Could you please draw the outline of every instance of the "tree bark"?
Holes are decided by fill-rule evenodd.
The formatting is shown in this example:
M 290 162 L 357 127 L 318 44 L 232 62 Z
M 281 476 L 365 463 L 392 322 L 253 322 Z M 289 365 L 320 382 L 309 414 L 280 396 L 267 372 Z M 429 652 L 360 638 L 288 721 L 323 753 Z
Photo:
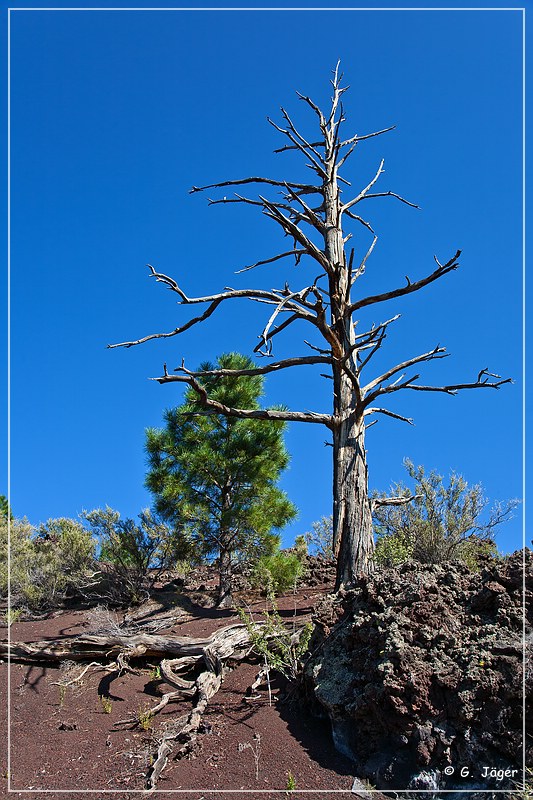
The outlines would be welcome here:
M 332 343 L 334 392 L 333 405 L 333 417 L 336 423 L 333 429 L 333 550 L 337 563 L 336 590 L 352 582 L 357 572 L 369 573 L 374 546 L 372 519 L 368 491 L 368 477 L 364 442 L 365 428 L 358 370 L 355 331 L 350 308 L 351 270 L 347 264 L 342 226 L 342 209 L 336 171 L 334 147 L 332 147 L 323 188 L 325 220 L 325 253 L 333 269 L 329 277 L 329 292 L 331 300 L 331 327 L 336 337 Z
M 335 534 L 335 555 L 337 562 L 336 591 L 342 586 L 352 583 L 358 571 L 368 573 L 371 568 L 371 559 L 374 548 L 372 518 L 368 490 L 366 455 L 364 444 L 364 424 L 355 418 L 355 413 L 351 413 L 334 433 L 334 493 L 333 526 Z
M 221 546 L 220 550 L 219 573 L 219 583 L 217 607 L 222 608 L 230 608 L 233 606 L 232 587 L 232 565 L 231 552 Z

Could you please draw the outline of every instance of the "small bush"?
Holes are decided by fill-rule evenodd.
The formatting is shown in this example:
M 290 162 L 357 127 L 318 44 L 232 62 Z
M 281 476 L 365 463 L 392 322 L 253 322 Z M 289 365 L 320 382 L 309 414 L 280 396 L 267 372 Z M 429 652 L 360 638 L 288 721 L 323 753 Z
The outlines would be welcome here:
M 139 707 L 137 714 L 137 719 L 140 726 L 142 730 L 147 731 L 152 728 L 152 714 L 150 709 L 143 707 Z
M 293 549 L 297 557 L 301 560 L 305 559 L 308 553 L 308 546 L 304 535 L 298 535 L 295 539 L 295 541 Z
M 403 532 L 399 532 L 386 535 L 378 536 L 376 543 L 374 554 L 374 561 L 378 566 L 389 567 L 397 566 L 413 558 L 413 542 Z
M 312 523 L 312 531 L 304 533 L 304 537 L 310 552 L 327 560 L 333 560 L 333 520 L 332 516 L 323 516 L 321 519 Z
M 296 780 L 294 776 L 291 771 L 288 771 L 287 775 L 286 790 L 287 792 L 291 792 L 295 790 L 296 790 L 297 786 Z
M 145 587 L 150 566 L 162 569 L 169 565 L 173 556 L 171 532 L 167 526 L 152 515 L 148 509 L 142 511 L 139 517 L 139 525 L 132 519 L 121 520 L 119 512 L 108 507 L 87 512 L 83 512 L 83 516 L 90 525 L 100 544 L 100 560 L 105 566 L 108 577 L 108 592 L 110 600 L 121 602 L 131 601 L 136 602 L 141 600 L 145 594 Z M 152 585 L 157 576 L 156 572 L 152 577 Z
M 428 564 L 447 563 L 454 560 L 460 560 L 472 569 L 478 569 L 480 561 L 485 557 L 498 555 L 493 533 L 495 529 L 511 516 L 519 501 L 515 500 L 496 504 L 488 514 L 484 514 L 487 504 L 481 485 L 469 486 L 462 476 L 452 473 L 446 486 L 442 477 L 433 471 L 427 474 L 422 466 L 416 467 L 407 458 L 404 463 L 408 473 L 415 485 L 412 493 L 403 483 L 395 484 L 391 490 L 391 495 L 375 493 L 372 499 L 374 524 L 377 538 L 374 559 L 377 564 L 383 566 L 394 566 L 410 559 Z M 409 502 L 395 503 L 390 500 L 412 498 Z
M 103 712 L 103 713 L 107 714 L 111 714 L 112 712 L 112 702 L 110 698 L 102 695 L 100 695 L 100 701 Z
M 50 519 L 36 530 L 27 520 L 12 519 L 10 527 L 11 584 L 11 603 L 13 607 L 40 610 L 56 607 L 69 597 L 86 596 L 98 582 L 94 559 L 95 543 L 90 534 L 79 522 L 66 518 Z M 8 518 L 0 514 L 0 594 L 6 597 L 8 590 L 7 559 L 8 529 Z
M 239 616 L 248 631 L 253 651 L 259 656 L 269 670 L 274 670 L 289 678 L 294 679 L 299 672 L 304 654 L 307 652 L 313 628 L 310 622 L 306 624 L 298 637 L 286 627 L 279 614 L 274 596 L 270 595 L 272 611 L 264 614 L 265 622 L 260 627 L 256 625 L 251 614 L 242 609 L 238 609 Z
M 295 588 L 296 583 L 303 570 L 303 565 L 297 554 L 289 554 L 279 551 L 273 555 L 260 558 L 255 567 L 252 577 L 252 585 L 256 588 L 260 588 L 268 594 L 272 593 L 275 595 L 281 594 Z

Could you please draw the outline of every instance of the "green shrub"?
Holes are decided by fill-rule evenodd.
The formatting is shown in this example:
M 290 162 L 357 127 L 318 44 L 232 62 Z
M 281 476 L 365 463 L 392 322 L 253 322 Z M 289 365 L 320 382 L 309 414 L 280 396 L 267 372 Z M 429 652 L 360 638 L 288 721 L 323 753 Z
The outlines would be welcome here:
M 249 635 L 252 649 L 255 654 L 261 658 L 268 670 L 274 670 L 289 678 L 295 678 L 300 670 L 303 658 L 308 649 L 313 627 L 311 623 L 307 623 L 297 635 L 284 624 L 277 607 L 274 596 L 269 597 L 273 611 L 264 613 L 264 623 L 257 626 L 251 614 L 242 609 L 238 609 L 238 613 L 241 620 L 246 627 Z
M 304 533 L 304 537 L 310 552 L 327 560 L 333 560 L 333 520 L 332 516 L 323 516 L 321 519 L 312 523 L 312 531 Z
M 413 558 L 413 544 L 409 537 L 402 532 L 398 532 L 385 535 L 378 535 L 374 553 L 374 560 L 377 565 L 382 566 L 396 566 L 405 562 Z
M 303 571 L 303 565 L 299 557 L 295 554 L 289 554 L 279 551 L 273 555 L 261 557 L 258 561 L 252 575 L 252 585 L 256 588 L 260 588 L 268 594 L 272 593 L 276 595 L 286 592 L 294 588 L 299 577 Z
M 304 535 L 298 535 L 295 539 L 294 547 L 293 548 L 297 557 L 301 560 L 305 559 L 308 553 L 308 548 L 306 540 Z
M 68 597 L 87 594 L 96 584 L 97 574 L 94 561 L 95 543 L 90 534 L 79 522 L 66 518 L 50 519 L 36 530 L 26 519 L 12 520 L 10 529 L 11 583 L 11 603 L 13 607 L 25 607 L 32 610 L 41 610 L 58 606 Z M 8 519 L 0 514 L 0 544 L 2 553 L 0 563 L 0 594 L 6 597 L 8 590 L 7 559 Z
M 477 569 L 482 557 L 498 555 L 494 538 L 494 531 L 501 523 L 510 518 L 519 501 L 515 500 L 496 504 L 488 514 L 484 514 L 487 504 L 481 485 L 470 486 L 462 476 L 452 473 L 446 486 L 442 477 L 433 471 L 427 474 L 422 466 L 416 467 L 407 458 L 404 463 L 408 473 L 415 485 L 412 492 L 405 485 L 398 483 L 393 486 L 390 495 L 374 493 L 372 498 L 373 516 L 376 535 L 375 561 L 378 565 L 393 566 L 410 559 L 428 564 L 447 563 L 454 560 L 460 560 L 472 569 Z M 405 500 L 398 504 L 393 500 Z
M 12 521 L 13 517 L 6 495 L 0 495 L 0 516 L 9 517 Z
M 119 512 L 108 507 L 83 513 L 83 517 L 87 520 L 99 542 L 100 547 L 99 560 L 105 565 L 108 578 L 110 599 L 120 602 L 141 600 L 145 592 L 148 572 L 151 567 L 162 569 L 171 565 L 174 557 L 173 542 L 170 529 L 155 517 L 146 509 L 141 512 L 138 523 L 131 519 L 121 519 Z M 157 579 L 157 571 L 152 576 L 151 584 Z

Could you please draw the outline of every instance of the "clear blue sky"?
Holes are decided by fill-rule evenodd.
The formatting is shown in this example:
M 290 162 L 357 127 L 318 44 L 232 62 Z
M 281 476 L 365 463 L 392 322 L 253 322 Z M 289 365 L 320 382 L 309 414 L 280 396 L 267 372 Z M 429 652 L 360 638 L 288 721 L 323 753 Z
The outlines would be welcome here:
M 391 365 L 441 343 L 453 356 L 424 367 L 425 383 L 472 381 L 483 366 L 517 382 L 498 391 L 465 392 L 456 397 L 400 392 L 389 407 L 415 418 L 416 428 L 383 417 L 367 434 L 370 486 L 382 490 L 404 477 L 403 456 L 447 475 L 453 468 L 473 483 L 482 482 L 491 501 L 521 496 L 522 409 L 521 12 L 444 11 L 236 11 L 17 11 L 11 15 L 11 337 L 11 496 L 14 513 L 36 522 L 107 504 L 132 517 L 151 501 L 144 484 L 144 428 L 160 424 L 164 408 L 179 404 L 182 390 L 147 380 L 184 359 L 190 368 L 227 350 L 252 351 L 265 320 L 262 307 L 237 303 L 180 337 L 127 350 L 106 350 L 107 344 L 173 328 L 188 317 L 173 295 L 148 277 L 147 262 L 178 279 L 188 294 L 212 293 L 226 286 L 303 286 L 314 267 L 281 262 L 237 277 L 234 270 L 280 251 L 285 243 L 276 226 L 253 209 L 234 206 L 208 208 L 206 195 L 188 195 L 191 186 L 255 174 L 297 179 L 306 172 L 296 156 L 271 152 L 284 143 L 266 121 L 267 114 L 279 121 L 281 104 L 311 137 L 315 120 L 294 93 L 301 90 L 323 105 L 329 98 L 329 74 L 339 57 L 350 91 L 345 97 L 346 133 L 365 133 L 395 124 L 397 130 L 359 146 L 344 173 L 356 190 L 367 184 L 384 156 L 386 172 L 380 185 L 422 205 L 418 212 L 390 199 L 369 201 L 364 210 L 380 237 L 360 290 L 367 293 L 389 289 L 431 272 L 435 253 L 442 262 L 462 248 L 461 268 L 414 296 L 373 307 L 361 320 L 369 324 L 402 312 L 376 367 Z M 324 446 L 326 428 L 294 423 L 286 438 L 293 460 L 282 484 L 301 512 L 286 534 L 286 543 L 331 509 L 331 449 Z M 292 408 L 330 411 L 330 385 L 311 367 L 267 379 L 267 404 L 283 403 Z M 501 531 L 498 544 L 507 552 L 521 543 L 521 510 Z M 280 342 L 276 356 L 305 354 L 303 328 Z M 354 227 L 357 253 L 367 250 L 366 232 Z

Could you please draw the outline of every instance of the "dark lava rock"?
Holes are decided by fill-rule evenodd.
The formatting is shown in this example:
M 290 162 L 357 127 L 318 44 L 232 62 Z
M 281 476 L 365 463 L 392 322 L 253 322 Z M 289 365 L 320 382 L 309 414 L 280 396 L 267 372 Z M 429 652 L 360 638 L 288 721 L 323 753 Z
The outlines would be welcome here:
M 330 717 L 336 748 L 357 762 L 357 775 L 367 778 L 380 789 L 512 789 L 522 778 L 520 766 L 522 761 L 523 553 L 519 552 L 507 558 L 484 564 L 481 572 L 475 574 L 462 564 L 426 565 L 407 563 L 396 569 L 387 569 L 359 578 L 351 589 L 323 599 L 315 614 L 316 627 L 310 649 L 313 654 L 305 668 L 304 689 L 314 711 Z M 532 622 L 533 554 L 525 550 L 526 617 Z M 530 696 L 533 685 L 533 669 L 528 666 L 526 678 Z M 533 650 L 533 635 L 527 630 L 526 643 Z M 529 742 L 533 742 L 533 718 L 530 714 Z M 468 769 L 470 774 L 461 776 L 461 768 Z

